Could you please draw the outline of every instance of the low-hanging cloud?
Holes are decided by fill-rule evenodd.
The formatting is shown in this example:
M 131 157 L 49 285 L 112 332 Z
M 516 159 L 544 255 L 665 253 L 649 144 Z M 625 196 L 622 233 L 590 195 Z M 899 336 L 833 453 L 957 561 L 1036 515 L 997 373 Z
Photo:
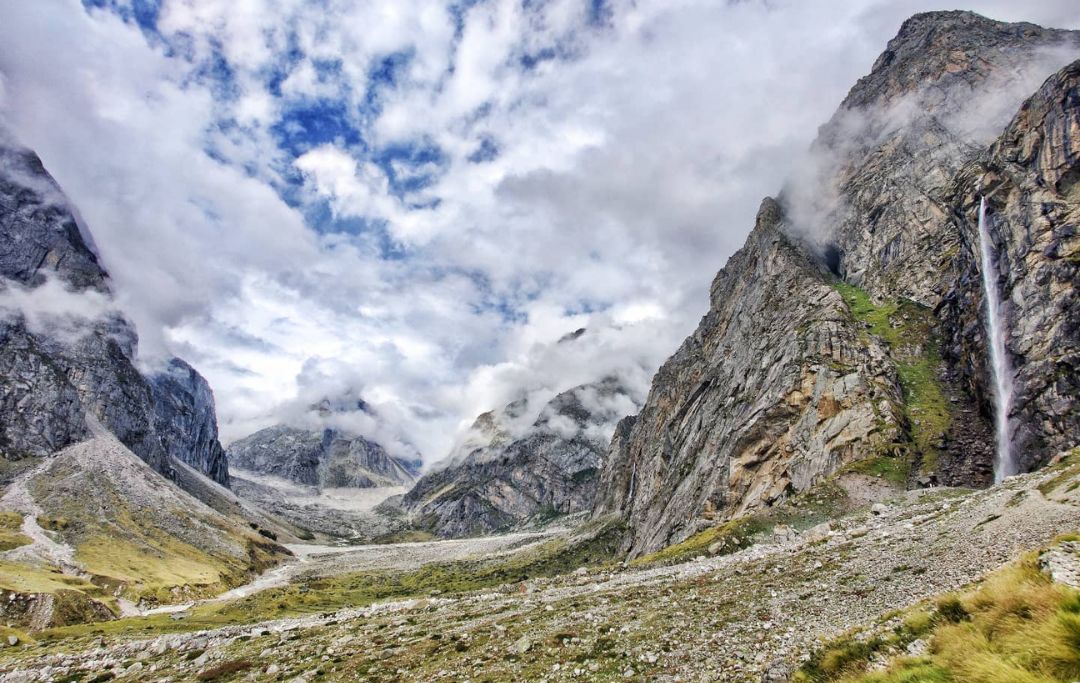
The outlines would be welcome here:
M 823 136 L 794 160 L 783 190 L 783 196 L 792 229 L 819 250 L 826 248 L 831 241 L 846 193 L 841 188 L 851 170 L 859 167 L 858 161 L 900 133 L 912 131 L 916 122 L 923 126 L 938 126 L 957 143 L 975 152 L 986 148 L 1000 135 L 1024 101 L 1051 75 L 1080 56 L 1080 39 L 1036 48 L 1018 63 L 1007 68 L 993 67 L 985 81 L 974 88 L 966 81 L 956 80 L 939 83 L 866 107 L 846 108 L 839 111 L 822 130 Z M 926 114 L 937 107 L 933 115 Z
M 749 231 L 761 196 L 776 192 L 796 157 L 909 14 L 934 7 L 928 0 L 734 2 L 645 0 L 447 3 L 425 0 L 399 2 L 164 0 L 154 21 L 140 26 L 123 1 L 92 9 L 75 0 L 7 4 L 0 22 L 1 117 L 41 157 L 92 230 L 121 307 L 136 321 L 146 356 L 182 355 L 207 376 L 213 386 L 226 441 L 277 421 L 302 419 L 311 403 L 341 393 L 362 396 L 373 411 L 354 414 L 355 428 L 403 453 L 416 448 L 430 461 L 441 458 L 476 415 L 527 395 L 537 410 L 556 393 L 614 372 L 643 395 L 656 368 L 692 329 L 707 305 L 708 282 Z M 973 0 L 962 4 L 996 18 L 1080 26 L 1080 9 L 1065 1 Z M 589 332 L 571 344 L 557 343 L 567 332 L 583 327 Z
M 93 290 L 73 290 L 57 277 L 46 277 L 39 285 L 31 287 L 13 281 L 0 279 L 0 319 L 20 321 L 31 334 L 40 335 L 67 344 L 74 344 L 83 336 L 93 330 L 95 325 L 120 314 L 109 294 Z

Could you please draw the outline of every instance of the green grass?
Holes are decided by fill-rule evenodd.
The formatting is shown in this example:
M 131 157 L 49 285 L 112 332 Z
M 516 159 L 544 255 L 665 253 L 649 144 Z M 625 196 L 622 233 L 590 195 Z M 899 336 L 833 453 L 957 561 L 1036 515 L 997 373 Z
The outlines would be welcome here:
M 856 461 L 843 469 L 841 473 L 858 473 L 882 479 L 902 488 L 906 483 L 911 469 L 911 462 L 907 458 L 884 455 L 878 455 Z
M 1070 482 L 1074 482 L 1080 462 L 1080 447 L 1076 447 L 1069 451 L 1060 462 L 1052 466 L 1051 471 L 1058 471 L 1055 477 L 1045 482 L 1038 487 L 1039 491 L 1045 496 L 1049 496 L 1056 491 L 1063 485 Z
M 805 683 L 937 683 L 1047 683 L 1080 680 L 1080 592 L 1052 582 L 1038 569 L 1036 555 L 1031 553 L 1017 563 L 996 572 L 979 585 L 963 593 L 942 597 L 932 609 L 913 608 L 891 635 L 860 638 L 854 635 L 836 640 L 812 655 L 793 680 Z M 904 648 L 918 637 L 928 641 L 928 653 L 919 657 L 904 656 Z M 871 662 L 886 657 L 887 667 L 882 671 L 868 672 Z
M 285 552 L 280 546 L 249 529 L 227 524 L 223 519 L 212 516 L 201 518 L 186 510 L 157 510 L 152 514 L 132 506 L 128 498 L 111 481 L 92 481 L 100 506 L 88 506 L 78 493 L 63 492 L 82 490 L 59 484 L 74 481 L 82 482 L 86 474 L 63 462 L 35 478 L 31 485 L 32 492 L 50 514 L 39 518 L 39 524 L 55 533 L 75 549 L 75 559 L 83 570 L 94 577 L 93 582 L 136 602 L 167 603 L 176 601 L 175 589 L 182 589 L 186 598 L 209 597 L 246 582 L 252 572 L 259 572 L 273 565 Z M 246 551 L 242 555 L 216 550 L 213 544 L 198 545 L 196 539 L 207 535 L 220 535 Z M 172 524 L 165 529 L 162 519 Z
M 50 568 L 41 568 L 20 563 L 5 561 L 0 561 L 0 589 L 24 594 L 39 593 L 47 593 L 63 590 L 82 590 L 99 595 L 105 594 L 99 587 L 82 578 L 65 574 Z
M 23 520 L 23 515 L 17 512 L 11 511 L 0 511 L 0 552 L 11 550 L 18 547 L 32 543 L 32 539 L 20 532 L 21 527 Z
M 936 335 L 932 310 L 905 299 L 875 305 L 866 291 L 847 283 L 838 282 L 833 285 L 841 295 L 855 319 L 865 324 L 869 332 L 885 343 L 895 363 L 903 394 L 904 408 L 915 452 L 919 455 L 921 472 L 929 473 L 935 471 L 940 453 L 939 444 L 951 425 L 952 418 L 949 402 L 937 376 L 942 364 L 939 339 Z
M 701 531 L 680 542 L 633 560 L 631 564 L 635 566 L 659 564 L 673 564 L 687 560 L 697 556 L 709 554 L 708 549 L 715 543 L 721 543 L 720 554 L 729 554 L 750 546 L 758 536 L 772 529 L 774 525 L 759 515 L 749 515 Z

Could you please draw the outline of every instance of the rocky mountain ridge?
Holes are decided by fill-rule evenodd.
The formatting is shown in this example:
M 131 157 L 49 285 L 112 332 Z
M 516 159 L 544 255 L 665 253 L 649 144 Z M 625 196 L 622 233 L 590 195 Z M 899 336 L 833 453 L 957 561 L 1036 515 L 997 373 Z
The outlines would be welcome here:
M 381 445 L 364 437 L 351 435 L 336 429 L 309 430 L 285 425 L 274 425 L 232 443 L 227 450 L 229 462 L 241 469 L 282 478 L 296 483 L 325 488 L 351 487 L 356 488 L 409 485 L 416 481 L 415 462 L 389 455 Z
M 444 464 L 422 477 L 400 502 L 419 527 L 449 538 L 502 531 L 540 514 L 557 515 L 591 510 L 610 435 L 607 427 L 637 404 L 630 392 L 618 379 L 608 378 L 561 392 L 545 404 L 534 421 L 523 429 L 517 424 L 529 418 L 527 401 L 521 400 L 510 403 L 502 409 L 481 414 Z
M 1018 107 L 1030 92 L 1028 73 L 1046 67 L 1040 81 L 1080 52 L 1079 34 L 992 21 L 966 11 L 919 14 L 906 22 L 867 76 L 854 87 L 812 148 L 813 174 L 785 189 L 778 202 L 766 198 L 745 248 L 732 257 L 713 283 L 709 310 L 694 334 L 658 372 L 643 410 L 622 423 L 611 445 L 596 514 L 615 513 L 629 523 L 624 547 L 633 555 L 657 549 L 709 525 L 782 500 L 848 467 L 889 474 L 899 486 L 932 483 L 987 484 L 993 456 L 989 396 L 976 237 L 971 211 L 978 190 L 992 179 L 976 165 L 980 158 L 1024 160 L 1010 165 L 1015 191 L 1009 194 L 1014 244 L 1003 243 L 1026 258 L 1025 268 L 1009 265 L 1005 291 L 1011 320 L 1040 320 L 1042 328 L 1013 328 L 1009 347 L 1025 399 L 1016 403 L 1027 468 L 1043 462 L 1078 436 L 1071 419 L 1079 396 L 1067 378 L 1079 332 L 1059 303 L 1075 296 L 1074 221 L 1078 197 L 1043 187 L 1041 168 L 1072 189 L 1075 101 L 1069 66 L 1022 108 L 1004 135 L 985 141 L 971 124 L 988 105 L 975 96 L 988 91 Z M 1046 246 L 1034 251 L 1032 227 Z M 1027 289 L 1010 285 L 1020 276 Z M 1049 201 L 1032 202 L 1037 191 Z
M 38 158 L 0 131 L 0 487 L 0 520 L 4 527 L 0 551 L 0 585 L 8 594 L 0 608 L 4 620 L 37 629 L 69 623 L 115 619 L 139 602 L 155 604 L 220 593 L 290 555 L 275 539 L 294 539 L 290 527 L 246 506 L 223 487 L 229 483 L 227 462 L 218 437 L 213 395 L 205 379 L 183 361 L 173 358 L 162 371 L 144 376 L 137 366 L 137 335 L 113 301 L 108 275 L 90 246 L 93 241 Z
M 6 131 L 0 131 L 0 286 L 4 306 L 0 320 L 0 452 L 6 460 L 46 456 L 90 436 L 86 415 L 92 416 L 155 469 L 168 477 L 171 470 L 170 459 L 174 457 L 225 484 L 228 473 L 217 434 L 212 394 L 204 379 L 179 359 L 173 359 L 166 373 L 147 380 L 136 367 L 137 336 L 133 327 L 113 305 L 108 278 L 66 198 L 35 154 L 18 146 Z M 63 306 L 42 306 L 35 296 L 61 302 Z

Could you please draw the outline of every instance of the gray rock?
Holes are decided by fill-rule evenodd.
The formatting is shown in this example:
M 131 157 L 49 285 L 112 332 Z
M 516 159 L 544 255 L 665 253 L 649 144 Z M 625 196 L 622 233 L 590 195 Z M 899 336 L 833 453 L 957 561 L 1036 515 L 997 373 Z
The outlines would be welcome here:
M 592 507 L 607 444 L 607 426 L 620 419 L 621 406 L 634 405 L 629 391 L 616 379 L 607 379 L 561 392 L 539 411 L 539 416 L 518 435 L 511 426 L 528 418 L 524 401 L 511 403 L 498 412 L 484 413 L 476 419 L 470 432 L 442 467 L 424 476 L 405 496 L 401 504 L 423 526 L 442 536 L 453 537 L 487 533 L 513 526 L 539 514 L 550 515 L 580 512 Z
M 224 449 L 219 442 L 214 397 L 207 381 L 187 363 L 178 358 L 172 358 L 163 371 L 149 378 L 154 400 L 156 430 L 168 454 L 175 459 L 190 465 L 198 471 L 225 486 L 229 484 L 228 463 Z
M 201 470 L 219 479 L 225 463 L 218 444 L 216 458 L 210 442 L 217 443 L 213 401 L 204 379 L 180 360 L 173 361 L 187 369 L 187 378 L 155 389 L 134 366 L 138 338 L 132 325 L 114 310 L 83 320 L 49 319 L 29 327 L 24 311 L 0 318 L 0 455 L 8 459 L 48 455 L 91 436 L 86 416 L 92 416 L 155 469 L 168 476 L 172 471 L 170 456 L 183 461 L 213 463 Z M 35 154 L 19 147 L 5 130 L 0 130 L 0 292 L 11 287 L 36 289 L 52 278 L 60 281 L 71 297 L 88 296 L 111 299 L 108 278 L 92 249 L 89 234 L 81 227 L 74 210 Z M 186 398 L 178 399 L 182 389 L 190 389 Z
M 1046 76 L 1048 48 L 1070 47 L 1080 53 L 1080 33 L 992 21 L 966 11 L 919 14 L 906 22 L 867 76 L 857 83 L 813 146 L 820 167 L 813 182 L 786 187 L 780 201 L 764 200 L 751 236 L 714 279 L 709 310 L 695 332 L 658 372 L 643 410 L 615 434 L 601 483 L 597 516 L 615 512 L 630 523 L 625 549 L 639 555 L 683 538 L 708 524 L 781 501 L 862 458 L 894 457 L 911 470 L 911 487 L 924 475 L 946 484 L 980 485 L 990 482 L 993 451 L 985 351 L 980 322 L 981 289 L 973 250 L 975 187 L 1002 185 L 993 206 L 1008 250 L 1006 293 L 1016 327 L 1011 341 L 1021 392 L 1017 405 L 1018 441 L 1032 445 L 1029 466 L 1042 462 L 1078 432 L 1080 322 L 1075 300 L 1077 238 L 1075 228 L 1078 145 L 1075 70 L 1065 69 L 1024 106 L 996 144 L 994 137 L 1033 86 Z M 840 280 L 862 289 L 877 310 L 893 310 L 886 321 L 895 335 L 869 327 L 832 286 Z M 969 111 L 973 92 L 995 92 L 997 109 Z M 930 413 L 924 391 L 940 397 L 947 414 Z M 917 381 L 904 375 L 912 366 L 929 368 L 929 378 Z
M 280 477 L 297 483 L 321 487 L 344 487 L 367 488 L 378 486 L 397 486 L 412 484 L 416 480 L 411 461 L 389 455 L 382 446 L 370 440 L 331 429 L 319 430 L 308 430 L 282 425 L 278 425 L 264 429 L 231 444 L 227 450 L 229 462 L 238 468 Z

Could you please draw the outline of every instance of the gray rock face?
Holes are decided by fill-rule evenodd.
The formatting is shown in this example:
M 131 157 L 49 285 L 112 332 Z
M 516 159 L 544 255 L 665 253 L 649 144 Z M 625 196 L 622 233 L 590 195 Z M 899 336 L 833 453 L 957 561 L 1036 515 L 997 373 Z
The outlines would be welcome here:
M 565 514 L 591 509 L 610 434 L 608 427 L 635 405 L 628 390 L 613 378 L 561 392 L 549 402 L 522 435 L 514 435 L 513 423 L 523 419 L 524 402 L 511 403 L 501 411 L 482 414 L 443 468 L 425 475 L 403 499 L 402 506 L 412 513 L 418 524 L 446 538 L 473 535 L 504 529 L 540 513 Z
M 229 485 L 228 464 L 225 451 L 219 442 L 213 393 L 205 379 L 182 359 L 173 358 L 164 371 L 149 378 L 154 400 L 156 431 L 169 455 L 192 466 L 198 471 L 225 486 Z
M 353 437 L 332 429 L 320 430 L 305 430 L 280 424 L 259 431 L 230 445 L 227 451 L 229 462 L 239 468 L 282 478 L 299 483 L 323 488 L 346 487 L 364 488 L 407 485 L 416 481 L 411 462 L 391 456 L 378 444 L 361 437 Z
M 152 386 L 133 365 L 138 341 L 133 327 L 112 306 L 108 278 L 87 242 L 65 197 L 34 154 L 14 144 L 5 130 L 0 132 L 0 294 L 4 304 L 0 313 L 0 455 L 9 459 L 49 455 L 90 435 L 86 416 L 92 416 L 146 462 L 163 474 L 171 474 L 170 454 L 186 462 L 215 460 L 208 452 L 188 453 L 188 447 L 206 450 L 207 435 L 216 435 L 212 398 L 204 380 L 191 370 L 189 398 L 182 400 L 167 393 L 182 386 L 164 385 L 158 396 L 166 401 L 159 416 Z M 69 298 L 80 315 L 44 314 L 32 310 L 35 295 Z M 194 421 L 172 421 L 176 401 L 185 402 Z M 25 294 L 17 305 L 6 305 L 15 293 Z M 224 466 L 220 459 L 207 472 Z
M 624 421 L 612 442 L 597 508 L 599 514 L 618 513 L 629 521 L 634 533 L 628 548 L 636 554 L 697 531 L 698 517 L 713 509 L 730 516 L 776 502 L 792 491 L 805 489 L 870 450 L 885 451 L 902 437 L 901 389 L 882 344 L 866 336 L 849 313 L 841 295 L 829 282 L 831 275 L 781 231 L 782 210 L 773 199 L 765 199 L 746 245 L 734 255 L 712 283 L 710 309 L 695 332 L 659 370 L 644 408 L 636 418 Z
M 868 75 L 855 86 L 813 146 L 813 175 L 785 189 L 779 204 L 767 199 L 744 249 L 730 259 L 713 284 L 710 310 L 697 330 L 657 374 L 645 408 L 616 432 L 601 485 L 598 513 L 617 512 L 632 523 L 626 547 L 633 554 L 650 551 L 691 534 L 705 524 L 705 509 L 730 518 L 804 489 L 851 462 L 888 457 L 911 485 L 918 481 L 981 484 L 989 480 L 993 448 L 975 228 L 976 185 L 1008 184 L 995 197 L 996 228 L 1009 251 L 1006 291 L 1017 327 L 1010 344 L 1022 389 L 1016 412 L 1032 465 L 1076 439 L 1076 377 L 1075 262 L 1076 94 L 1068 70 L 1051 81 L 997 138 L 1025 97 L 1080 49 L 1078 33 L 991 21 L 968 12 L 939 12 L 908 19 Z
M 952 203 L 965 239 L 964 257 L 956 264 L 957 278 L 941 309 L 951 336 L 951 345 L 958 365 L 975 390 L 989 396 L 982 322 L 984 315 L 979 273 L 977 215 L 980 196 L 988 196 L 988 223 L 998 260 L 999 285 L 1006 305 L 1007 345 L 1015 369 L 1014 448 L 1025 471 L 1044 464 L 1056 453 L 1074 446 L 1080 433 L 1080 309 L 1077 305 L 1077 284 L 1080 279 L 1080 190 L 1080 62 L 1074 62 L 1051 77 L 1020 109 L 998 140 L 958 177 Z
M 60 188 L 46 171 L 37 155 L 15 144 L 5 130 L 0 129 L 0 276 L 30 286 L 41 284 L 48 274 L 55 274 L 76 289 L 93 289 L 104 292 L 107 288 L 107 276 L 81 234 L 75 218 Z

